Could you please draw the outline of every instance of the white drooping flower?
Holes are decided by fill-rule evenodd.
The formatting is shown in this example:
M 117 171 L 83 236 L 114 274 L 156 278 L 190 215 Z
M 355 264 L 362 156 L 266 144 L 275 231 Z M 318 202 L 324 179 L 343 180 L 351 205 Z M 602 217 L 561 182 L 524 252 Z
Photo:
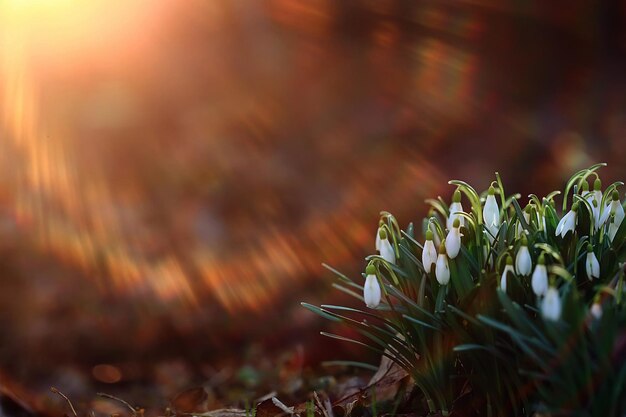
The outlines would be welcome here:
M 500 213 L 498 205 L 495 196 L 495 189 L 492 185 L 489 189 L 488 193 L 483 210 L 483 219 L 486 227 L 489 232 L 488 235 L 490 242 L 493 243 L 494 238 L 497 234 L 499 230 L 500 222 Z
M 506 292 L 507 288 L 507 283 L 508 273 L 514 274 L 515 273 L 513 267 L 513 261 L 512 257 L 508 254 L 506 261 L 506 265 L 501 276 L 500 287 L 503 292 Z
M 602 316 L 603 312 L 602 307 L 599 301 L 600 300 L 595 300 L 590 309 L 590 312 L 592 316 L 596 319 L 600 319 Z
M 598 177 L 594 182 L 594 191 L 584 193 L 584 198 L 589 202 L 592 207 L 593 211 L 594 225 L 595 230 L 598 230 L 600 226 L 601 214 L 601 209 L 602 193 L 601 189 L 602 185 L 601 181 Z
M 433 234 L 430 230 L 426 230 L 426 238 L 423 249 L 422 254 L 422 263 L 426 272 L 428 273 L 432 270 L 432 266 L 436 263 L 438 255 L 433 240 Z
M 450 279 L 450 273 L 447 254 L 446 255 L 446 250 L 445 243 L 442 243 L 439 248 L 439 252 L 435 268 L 435 275 L 438 282 L 442 285 L 447 285 Z
M 573 232 L 575 228 L 577 221 L 577 216 L 578 204 L 577 202 L 572 205 L 571 210 L 566 214 L 563 217 L 559 222 L 556 228 L 555 235 L 565 237 L 567 233 L 571 231 Z
M 551 286 L 547 291 L 544 297 L 541 302 L 541 312 L 544 319 L 554 321 L 560 320 L 562 307 L 559 293 L 557 289 Z
M 515 264 L 517 274 L 521 276 L 527 276 L 531 274 L 532 268 L 532 261 L 527 244 L 527 238 L 524 234 L 522 237 L 521 245 L 516 255 Z
M 447 219 L 446 226 L 448 230 L 451 230 L 455 219 L 459 219 L 461 227 L 465 224 L 465 220 L 463 216 L 458 213 L 463 212 L 463 208 L 461 202 L 461 193 L 458 189 L 454 192 L 451 205 L 449 207 L 449 215 Z
M 608 236 L 612 242 L 621 224 L 625 217 L 624 209 L 619 199 L 619 193 L 615 190 L 612 195 L 612 200 L 610 204 L 605 207 L 605 210 L 601 220 L 601 224 L 605 224 L 607 220 L 610 220 L 608 232 Z
M 381 238 L 380 245 L 380 249 L 379 249 L 381 257 L 386 261 L 394 265 L 396 260 L 394 248 L 387 238 L 387 234 L 383 227 L 379 230 L 380 240 Z
M 456 258 L 460 250 L 461 244 L 461 238 L 463 235 L 460 231 L 460 223 L 459 219 L 455 219 L 452 227 L 449 231 L 445 241 L 446 248 L 448 257 L 452 259 Z
M 545 258 L 543 254 L 541 254 L 538 259 L 538 262 L 532 275 L 531 281 L 531 285 L 534 293 L 538 296 L 543 296 L 547 292 L 548 286 L 548 278 L 547 269 L 545 263 Z
M 363 290 L 364 298 L 367 307 L 371 308 L 375 308 L 380 304 L 381 298 L 381 290 L 380 285 L 378 279 L 376 275 L 376 269 L 374 265 L 371 264 L 366 267 L 366 279 Z
M 588 244 L 587 249 L 587 254 L 585 264 L 587 276 L 591 281 L 594 278 L 600 278 L 600 265 L 598 260 L 593 250 L 593 246 L 590 244 Z

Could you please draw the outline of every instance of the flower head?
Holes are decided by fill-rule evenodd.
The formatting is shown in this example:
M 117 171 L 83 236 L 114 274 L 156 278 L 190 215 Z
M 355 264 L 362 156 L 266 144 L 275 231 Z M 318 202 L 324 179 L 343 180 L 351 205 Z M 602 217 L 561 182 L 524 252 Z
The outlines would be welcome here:
M 588 244 L 587 249 L 587 254 L 585 264 L 587 276 L 591 281 L 594 278 L 600 278 L 600 265 L 598 260 L 594 252 L 593 253 L 593 248 L 592 244 Z
M 437 251 L 434 244 L 433 239 L 433 234 L 431 230 L 426 230 L 426 238 L 423 249 L 422 254 L 422 263 L 426 272 L 428 273 L 432 270 L 432 266 L 436 263 L 437 259 Z
M 449 215 L 446 224 L 447 229 L 451 231 L 455 219 L 459 219 L 461 227 L 463 226 L 465 220 L 461 214 L 457 214 L 463 212 L 463 208 L 461 202 L 461 193 L 457 188 L 453 195 L 452 202 L 449 208 Z
M 446 247 L 444 242 L 442 242 L 439 248 L 439 252 L 436 263 L 435 271 L 435 275 L 438 282 L 442 285 L 447 285 L 450 279 L 450 273 L 447 254 L 446 253 Z
M 500 287 L 502 291 L 506 292 L 507 288 L 507 274 L 509 273 L 513 274 L 515 273 L 513 267 L 513 259 L 511 255 L 507 255 L 506 261 L 506 265 L 501 276 Z
M 600 215 L 601 209 L 600 205 L 602 200 L 602 193 L 601 189 L 602 185 L 601 181 L 598 177 L 594 182 L 594 190 L 590 192 L 586 192 L 583 197 L 589 202 L 592 207 L 593 212 L 594 226 L 595 230 L 599 229 L 601 222 L 601 217 Z M 583 182 L 586 183 L 586 181 Z
M 520 248 L 518 250 L 515 261 L 515 268 L 518 275 L 525 276 L 530 275 L 532 268 L 532 261 L 527 244 L 528 244 L 526 235 L 523 234 Z
M 596 319 L 600 319 L 602 316 L 603 312 L 601 304 L 599 300 L 595 300 L 590 309 L 590 314 Z
M 489 238 L 490 242 L 493 242 L 494 238 L 497 234 L 499 229 L 500 223 L 500 213 L 498 205 L 495 196 L 495 189 L 492 185 L 489 189 L 488 193 L 483 210 L 483 218 L 485 225 L 490 233 Z
M 538 296 L 543 296 L 547 292 L 548 286 L 548 278 L 547 269 L 545 263 L 545 257 L 543 253 L 538 257 L 538 262 L 532 275 L 531 281 L 531 285 L 534 293 Z
M 381 289 L 376 274 L 376 269 L 374 265 L 371 264 L 366 267 L 366 279 L 365 284 L 363 289 L 364 293 L 364 299 L 367 307 L 372 308 L 376 308 L 380 304 L 381 298 Z
M 578 201 L 572 205 L 571 209 L 559 222 L 556 228 L 556 233 L 555 231 L 556 236 L 561 236 L 564 238 L 569 231 L 574 231 L 576 225 L 577 219 Z
M 560 319 L 562 307 L 560 298 L 558 290 L 554 287 L 550 286 L 547 291 L 544 298 L 541 302 L 541 313 L 545 320 L 556 321 Z
M 609 224 L 608 235 L 612 242 L 621 224 L 625 217 L 624 209 L 619 199 L 619 193 L 615 190 L 612 195 L 612 201 L 606 208 L 600 223 L 604 224 L 608 219 L 610 222 Z
M 445 241 L 445 245 L 447 252 L 447 254 L 450 259 L 454 259 L 458 254 L 460 250 L 461 244 L 461 238 L 463 235 L 460 231 L 460 219 L 455 219 L 452 227 L 449 231 Z
M 384 228 L 379 229 L 380 243 L 380 249 L 379 249 L 381 257 L 386 261 L 394 265 L 396 260 L 395 256 L 395 252 L 393 247 L 389 241 L 387 237 L 387 233 Z

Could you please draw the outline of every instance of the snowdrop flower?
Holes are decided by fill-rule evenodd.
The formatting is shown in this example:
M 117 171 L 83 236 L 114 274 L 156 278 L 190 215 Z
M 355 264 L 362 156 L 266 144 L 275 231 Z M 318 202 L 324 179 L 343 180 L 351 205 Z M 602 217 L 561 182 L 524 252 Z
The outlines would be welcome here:
M 450 279 L 450 273 L 447 254 L 445 244 L 443 241 L 439 248 L 439 252 L 438 257 L 436 262 L 435 273 L 436 278 L 440 285 L 447 285 Z
M 590 309 L 590 314 L 596 319 L 600 319 L 602 316 L 603 312 L 602 307 L 599 301 L 599 300 L 596 299 L 592 305 Z
M 446 226 L 448 230 L 452 230 L 453 224 L 455 219 L 459 219 L 461 227 L 463 226 L 465 220 L 463 216 L 457 213 L 463 212 L 463 208 L 461 202 L 461 193 L 458 189 L 454 192 L 452 202 L 449 208 L 449 215 L 447 221 Z
M 624 208 L 619 200 L 619 193 L 615 190 L 612 195 L 612 200 L 610 204 L 606 207 L 603 217 L 601 220 L 601 224 L 605 224 L 608 218 L 609 220 L 612 214 L 613 218 L 609 225 L 608 234 L 611 241 L 613 240 L 625 216 Z
M 378 279 L 376 275 L 376 269 L 374 265 L 371 264 L 366 267 L 366 278 L 363 295 L 367 307 L 371 308 L 375 308 L 380 304 L 381 298 L 381 290 L 380 285 Z
M 545 263 L 545 257 L 543 253 L 538 257 L 538 262 L 533 273 L 531 280 L 531 285 L 534 293 L 538 296 L 544 296 L 548 289 L 548 278 L 547 269 Z
M 383 259 L 389 263 L 395 264 L 395 253 L 394 249 L 392 245 L 387 238 L 387 233 L 384 228 L 381 228 L 379 232 L 380 240 L 381 238 L 380 245 L 380 254 Z
M 509 255 L 508 254 L 506 261 L 506 265 L 502 274 L 501 278 L 500 287 L 503 292 L 506 292 L 507 288 L 507 274 L 509 273 L 514 274 L 513 264 L 513 260 L 511 256 Z
M 447 254 L 450 259 L 454 259 L 458 254 L 460 250 L 461 244 L 461 238 L 463 235 L 460 231 L 460 220 L 455 218 L 453 225 L 448 234 L 446 238 L 445 243 Z
M 426 241 L 425 241 L 422 253 L 422 263 L 426 272 L 428 273 L 432 270 L 432 266 L 436 263 L 438 255 L 433 240 L 433 235 L 432 231 L 428 230 L 426 232 Z
M 600 278 L 600 267 L 599 262 L 594 252 L 593 253 L 593 248 L 592 244 L 588 244 L 587 249 L 587 255 L 585 263 L 586 271 L 589 280 L 592 280 L 592 278 Z
M 589 202 L 593 209 L 594 226 L 595 230 L 598 230 L 600 226 L 600 206 L 602 199 L 602 194 L 601 189 L 602 185 L 601 181 L 598 177 L 594 182 L 594 190 L 583 195 L 584 198 Z
M 558 290 L 551 286 L 547 291 L 541 303 L 541 312 L 544 319 L 553 321 L 557 321 L 560 319 L 562 306 Z
M 515 267 L 517 274 L 523 276 L 527 276 L 531 274 L 532 268 L 532 260 L 527 245 L 528 243 L 526 235 L 523 234 L 520 248 L 518 250 L 515 261 Z
M 487 228 L 490 233 L 489 240 L 493 243 L 494 238 L 497 234 L 499 229 L 500 223 L 500 214 L 498 205 L 495 196 L 495 189 L 492 185 L 489 189 L 488 193 L 483 210 L 483 219 L 485 224 Z
M 559 222 L 557 226 L 555 235 L 557 236 L 561 235 L 564 238 L 568 232 L 572 231 L 573 232 L 575 228 L 577 221 L 577 216 L 578 204 L 576 201 L 572 206 L 570 211 L 565 215 L 563 217 Z

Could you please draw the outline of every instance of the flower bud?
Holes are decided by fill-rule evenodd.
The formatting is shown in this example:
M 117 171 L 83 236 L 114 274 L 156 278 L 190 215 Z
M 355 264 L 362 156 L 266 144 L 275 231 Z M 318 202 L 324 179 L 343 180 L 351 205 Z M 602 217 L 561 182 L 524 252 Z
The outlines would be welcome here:
M 442 242 L 439 248 L 439 252 L 436 264 L 435 271 L 435 275 L 438 282 L 442 285 L 447 285 L 450 279 L 450 273 L 447 254 L 446 255 L 446 250 L 445 243 Z
M 381 239 L 380 244 L 380 254 L 383 259 L 389 263 L 394 264 L 396 260 L 394 248 L 387 238 L 387 233 L 382 227 L 379 234 Z
M 460 250 L 461 244 L 461 238 L 463 235 L 460 231 L 460 223 L 459 219 L 454 219 L 453 226 L 448 233 L 445 243 L 447 254 L 450 259 L 454 259 L 458 254 Z
M 371 264 L 366 267 L 366 280 L 364 286 L 364 300 L 367 307 L 371 308 L 375 308 L 380 304 L 381 298 L 381 289 L 376 274 L 376 269 L 374 265 Z
M 599 320 L 602 316 L 603 312 L 602 307 L 599 301 L 594 301 L 590 309 L 590 313 L 595 319 Z
M 515 263 L 517 275 L 526 276 L 530 275 L 532 268 L 532 261 L 527 244 L 527 237 L 523 234 L 521 245 L 517 253 Z
M 437 251 L 434 244 L 433 239 L 433 233 L 428 229 L 426 233 L 426 238 L 423 249 L 422 254 L 422 263 L 427 274 L 432 270 L 432 266 L 436 263 L 437 259 Z
M 507 255 L 506 264 L 502 274 L 500 283 L 500 287 L 502 291 L 506 292 L 507 288 L 507 274 L 509 273 L 514 274 L 513 263 L 513 259 L 511 255 Z
M 544 319 L 552 321 L 558 321 L 561 316 L 561 311 L 562 307 L 559 293 L 557 289 L 551 286 L 547 291 L 544 298 L 541 302 L 541 313 Z
M 548 278 L 547 269 L 545 263 L 545 257 L 543 253 L 538 257 L 538 262 L 533 273 L 531 280 L 531 285 L 534 293 L 538 296 L 543 296 L 547 292 L 548 286 Z
M 588 244 L 587 249 L 587 255 L 585 264 L 587 276 L 588 276 L 589 280 L 600 277 L 600 265 L 598 260 L 593 250 L 593 246 L 590 244 Z
M 461 214 L 457 214 L 463 212 L 463 208 L 461 202 L 461 193 L 458 189 L 454 191 L 452 202 L 449 208 L 449 215 L 446 224 L 447 229 L 451 231 L 455 219 L 459 219 L 461 227 L 463 226 L 465 220 Z
M 491 186 L 488 193 L 483 210 L 483 219 L 486 226 L 491 235 L 489 237 L 490 242 L 493 242 L 494 237 L 497 235 L 499 229 L 500 223 L 500 214 L 498 205 L 495 196 L 495 188 Z

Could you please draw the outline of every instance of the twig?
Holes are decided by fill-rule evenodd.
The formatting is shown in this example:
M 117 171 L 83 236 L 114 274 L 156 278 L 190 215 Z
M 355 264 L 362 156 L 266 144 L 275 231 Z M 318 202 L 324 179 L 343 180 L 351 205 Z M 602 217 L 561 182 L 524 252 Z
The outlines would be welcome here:
M 98 393 L 95 395 L 102 397 L 114 400 L 119 402 L 125 405 L 131 412 L 133 416 L 137 416 L 137 411 L 134 407 L 124 400 L 115 396 L 109 394 L 103 393 Z
M 313 394 L 318 407 L 325 417 L 334 417 L 334 415 L 332 411 L 332 408 L 328 399 L 325 400 L 325 404 L 322 403 L 316 391 L 314 391 Z
M 65 400 L 68 404 L 74 416 L 77 417 L 77 413 L 72 403 L 69 399 L 69 398 L 56 388 L 54 387 L 52 387 L 50 388 L 51 392 L 52 392 L 59 395 L 65 399 Z
M 284 412 L 290 415 L 294 415 L 294 407 L 288 407 L 283 403 L 275 396 L 271 398 L 273 404 Z

